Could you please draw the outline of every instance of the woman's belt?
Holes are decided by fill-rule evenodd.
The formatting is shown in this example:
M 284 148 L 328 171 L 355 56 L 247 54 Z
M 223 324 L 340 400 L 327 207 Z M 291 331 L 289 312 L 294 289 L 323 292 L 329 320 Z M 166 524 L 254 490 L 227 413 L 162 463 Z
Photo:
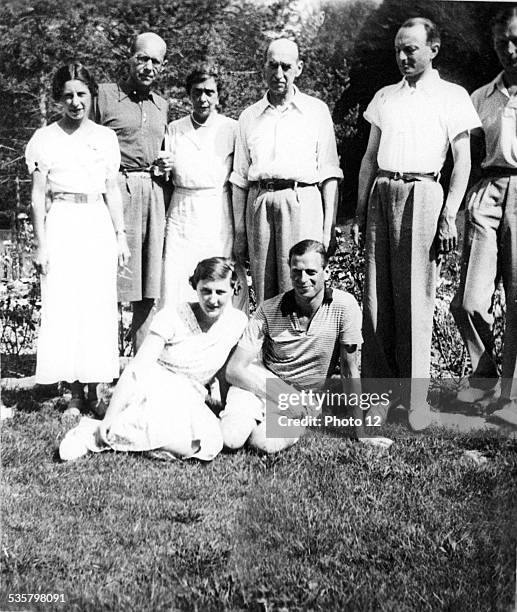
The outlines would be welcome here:
M 90 193 L 88 194 L 84 193 L 64 192 L 51 192 L 51 201 L 61 200 L 70 202 L 81 203 L 92 203 L 97 202 L 101 198 L 102 194 L 100 193 Z
M 393 180 L 401 180 L 407 182 L 419 181 L 424 180 L 438 181 L 440 177 L 440 172 L 435 173 L 431 172 L 430 173 L 410 172 L 395 172 L 383 170 L 378 170 L 377 175 L 381 177 L 385 177 L 389 178 Z

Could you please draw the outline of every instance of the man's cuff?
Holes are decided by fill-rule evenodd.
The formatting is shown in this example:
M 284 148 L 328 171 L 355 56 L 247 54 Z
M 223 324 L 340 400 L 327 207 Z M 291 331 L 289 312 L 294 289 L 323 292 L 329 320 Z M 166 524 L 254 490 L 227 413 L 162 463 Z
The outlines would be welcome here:
M 233 184 L 241 188 L 246 190 L 249 189 L 249 181 L 241 176 L 237 172 L 233 171 L 230 176 L 229 181 Z
M 333 178 L 337 180 L 343 179 L 343 173 L 341 169 L 337 166 L 330 166 L 330 165 L 322 168 L 319 172 L 319 182 L 320 184 L 329 179 Z

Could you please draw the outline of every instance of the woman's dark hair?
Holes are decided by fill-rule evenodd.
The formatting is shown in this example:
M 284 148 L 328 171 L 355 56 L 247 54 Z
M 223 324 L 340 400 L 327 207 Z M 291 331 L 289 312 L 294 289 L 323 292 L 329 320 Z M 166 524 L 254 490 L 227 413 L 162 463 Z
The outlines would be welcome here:
M 229 258 L 221 257 L 213 257 L 200 261 L 197 265 L 192 275 L 189 279 L 190 286 L 195 290 L 200 280 L 209 280 L 214 281 L 226 279 L 230 276 L 230 285 L 235 291 L 238 287 L 238 277 L 235 271 L 235 262 Z
M 52 96 L 57 102 L 61 97 L 65 83 L 72 80 L 77 80 L 83 82 L 88 88 L 93 98 L 97 92 L 97 85 L 90 73 L 80 62 L 71 62 L 60 67 L 54 75 L 52 82 Z
M 210 63 L 201 63 L 203 64 L 196 65 L 186 78 L 185 87 L 188 95 L 190 95 L 191 89 L 193 85 L 207 80 L 213 78 L 218 86 L 218 90 L 220 89 L 219 84 L 219 72 L 216 66 Z

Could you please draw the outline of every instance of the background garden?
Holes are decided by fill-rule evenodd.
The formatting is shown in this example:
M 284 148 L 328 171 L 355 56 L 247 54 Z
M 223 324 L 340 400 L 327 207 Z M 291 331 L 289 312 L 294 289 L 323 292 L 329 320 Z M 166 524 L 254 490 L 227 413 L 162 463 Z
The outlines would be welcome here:
M 401 424 L 390 424 L 384 433 L 396 439 L 390 455 L 378 455 L 347 440 L 325 437 L 316 431 L 280 457 L 264 457 L 245 451 L 222 455 L 211 465 L 188 462 L 161 463 L 139 454 L 102 454 L 70 464 L 59 464 L 55 449 L 71 422 L 61 416 L 66 403 L 44 389 L 5 391 L 3 401 L 17 407 L 15 418 L 2 424 L 2 490 L 1 609 L 126 610 L 510 610 L 515 586 L 517 460 L 515 440 L 496 433 L 457 434 L 434 428 L 428 436 L 411 436 Z M 57 116 L 50 94 L 52 69 L 73 56 L 83 60 L 101 82 L 120 77 L 133 34 L 153 29 L 168 42 L 168 62 L 158 86 L 170 102 L 171 120 L 189 112 L 183 81 L 193 63 L 204 58 L 217 61 L 224 77 L 220 111 L 234 117 L 263 94 L 261 63 L 267 41 L 281 34 L 297 38 L 306 64 L 299 88 L 325 100 L 332 110 L 344 174 L 339 215 L 339 248 L 331 263 L 333 282 L 362 298 L 363 254 L 347 240 L 349 220 L 354 211 L 358 168 L 369 128 L 360 115 L 376 89 L 399 78 L 391 48 L 398 25 L 412 15 L 428 16 L 437 22 L 442 34 L 442 48 L 436 64 L 443 76 L 472 90 L 497 75 L 498 65 L 490 43 L 489 20 L 502 3 L 385 0 L 375 1 L 109 0 L 100 3 L 83 0 L 5 1 L 0 7 L 0 254 L 0 347 L 4 378 L 32 375 L 39 306 L 39 285 L 31 267 L 32 234 L 29 220 L 29 183 L 23 160 L 24 146 L 35 129 Z M 447 309 L 458 278 L 458 255 L 444 262 L 438 294 L 433 342 L 433 375 L 458 378 L 469 369 L 462 343 Z M 63 593 L 66 604 L 8 603 L 8 593 Z M 504 304 L 498 293 L 494 303 L 500 339 Z M 466 450 L 479 450 L 486 462 L 480 465 L 464 455 Z

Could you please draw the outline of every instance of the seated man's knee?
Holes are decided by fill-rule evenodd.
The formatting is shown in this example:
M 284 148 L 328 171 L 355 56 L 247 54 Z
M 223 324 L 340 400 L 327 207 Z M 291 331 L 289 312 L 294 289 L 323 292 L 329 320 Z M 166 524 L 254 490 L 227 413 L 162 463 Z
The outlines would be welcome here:
M 256 425 L 256 420 L 245 414 L 238 416 L 229 414 L 228 416 L 222 416 L 220 425 L 224 444 L 228 449 L 235 450 L 242 447 L 246 442 Z
M 220 423 L 224 444 L 228 448 L 234 450 L 243 446 L 256 426 L 257 420 L 263 419 L 263 401 L 252 393 L 237 387 L 231 386 L 228 392 L 225 409 L 220 415 Z

